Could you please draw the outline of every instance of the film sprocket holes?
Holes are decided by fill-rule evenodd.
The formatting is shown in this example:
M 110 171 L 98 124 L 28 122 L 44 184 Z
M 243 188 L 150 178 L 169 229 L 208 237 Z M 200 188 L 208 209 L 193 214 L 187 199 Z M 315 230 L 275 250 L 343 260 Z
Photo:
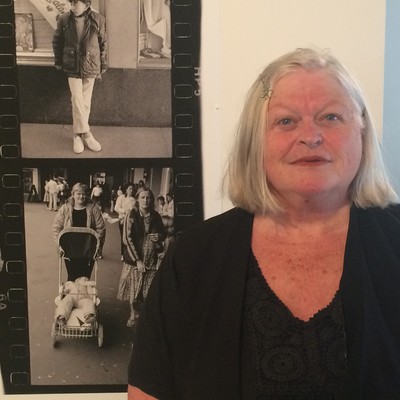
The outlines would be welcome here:
M 57 139 L 41 154 L 49 130 L 56 138 L 71 135 L 71 123 L 62 119 L 58 121 L 51 108 L 44 121 L 34 121 L 27 103 L 27 97 L 39 115 L 43 110 L 42 98 L 46 96 L 46 92 L 57 91 L 61 93 L 60 103 L 67 92 L 66 80 L 60 75 L 56 77 L 52 66 L 54 62 L 52 51 L 43 48 L 43 37 L 35 35 L 35 24 L 44 27 L 42 33 L 46 36 L 52 32 L 48 15 L 54 12 L 53 2 L 48 2 L 47 12 L 40 8 L 40 1 L 22 1 L 17 4 L 9 0 L 0 0 L 0 245 L 1 249 L 0 282 L 0 362 L 5 394 L 105 392 L 126 391 L 126 383 L 114 383 L 90 377 L 80 379 L 87 369 L 92 368 L 95 376 L 102 369 L 118 369 L 118 375 L 125 376 L 126 365 L 112 366 L 87 362 L 82 369 L 78 361 L 70 367 L 74 375 L 70 380 L 66 375 L 57 382 L 57 376 L 64 365 L 59 365 L 60 354 L 68 354 L 74 343 L 63 343 L 62 348 L 52 348 L 51 327 L 54 315 L 48 305 L 42 306 L 43 317 L 31 312 L 42 299 L 33 298 L 32 276 L 36 273 L 37 254 L 31 255 L 33 236 L 41 237 L 46 221 L 40 216 L 44 209 L 42 190 L 32 183 L 40 181 L 40 174 L 59 172 L 66 172 L 72 177 L 81 177 L 83 173 L 92 178 L 107 179 L 110 173 L 132 178 L 136 172 L 158 188 L 162 184 L 153 182 L 168 178 L 174 197 L 174 227 L 177 238 L 183 229 L 203 219 L 200 107 L 200 36 L 201 0 L 160 0 L 170 8 L 170 35 L 172 52 L 168 57 L 151 47 L 160 39 L 149 34 L 150 29 L 138 26 L 138 39 L 136 48 L 117 55 L 118 60 L 135 60 L 134 73 L 146 75 L 154 71 L 170 80 L 171 96 L 169 126 L 161 126 L 161 131 L 170 130 L 166 153 L 134 153 L 135 147 L 130 148 L 133 155 L 116 152 L 102 156 L 87 153 L 79 158 L 74 155 L 64 157 L 57 155 Z M 111 82 L 106 74 L 101 81 L 95 82 L 100 92 L 109 91 L 97 105 L 103 114 L 113 115 L 118 123 L 112 127 L 116 136 L 129 133 L 136 134 L 139 142 L 144 132 L 151 136 L 151 126 L 133 126 L 120 121 L 118 108 L 100 109 L 108 96 L 118 100 L 117 93 L 125 91 L 123 86 L 107 88 Z M 89 342 L 79 345 L 81 352 L 86 352 L 88 358 L 103 351 L 105 357 L 112 353 L 117 341 L 113 342 L 113 332 L 117 331 L 116 336 L 127 329 L 124 324 L 118 328 L 119 321 L 108 320 L 111 310 L 107 308 L 107 294 L 98 293 L 106 299 L 101 305 L 105 327 L 105 346 L 98 348 Z M 36 347 L 42 345 L 40 350 L 55 366 L 39 376 L 34 359 L 38 354 Z M 134 12 L 138 22 L 148 10 L 142 0 L 128 0 L 126 12 Z M 62 87 L 43 87 L 49 70 Z M 44 344 L 39 342 L 34 335 L 40 324 L 46 326 Z M 105 7 L 107 0 L 93 0 L 92 5 L 101 8 L 110 19 L 112 12 Z M 54 286 L 43 303 L 54 305 Z M 114 58 L 120 50 L 110 37 L 109 43 Z M 107 75 L 122 75 L 121 70 L 110 65 Z M 20 12 L 21 3 L 26 8 L 18 19 L 20 25 L 16 26 L 15 14 Z M 158 69 L 156 63 L 170 62 L 170 68 Z M 28 233 L 35 217 L 38 216 L 33 233 Z M 157 103 L 157 97 L 151 99 L 160 110 L 166 105 Z M 109 20 L 111 32 L 119 22 Z M 33 65 L 40 75 L 30 75 Z M 19 42 L 28 45 L 16 47 L 16 34 Z M 125 107 L 124 112 L 128 114 L 135 111 Z M 30 206 L 41 208 L 35 214 Z M 54 251 L 53 243 L 48 243 L 49 250 Z M 142 89 L 136 96 L 147 95 Z M 123 351 L 129 354 L 129 345 Z M 30 88 L 41 92 L 29 92 Z M 105 132 L 112 128 L 106 125 Z

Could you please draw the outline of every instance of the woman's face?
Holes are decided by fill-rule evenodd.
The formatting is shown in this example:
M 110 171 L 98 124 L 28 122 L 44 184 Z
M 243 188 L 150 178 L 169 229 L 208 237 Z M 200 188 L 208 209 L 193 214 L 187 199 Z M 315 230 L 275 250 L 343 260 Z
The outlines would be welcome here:
M 344 89 L 336 79 L 324 71 L 306 71 L 301 69 L 283 77 L 276 83 L 268 106 L 265 139 L 264 164 L 268 181 L 271 188 L 283 201 L 293 199 L 308 199 L 312 196 L 322 195 L 325 200 L 347 201 L 348 189 L 358 170 L 362 154 L 362 126 L 360 114 Z
M 128 197 L 132 197 L 133 193 L 133 186 L 128 186 L 126 190 L 126 196 Z
M 140 208 L 147 210 L 151 204 L 151 196 L 149 191 L 143 191 L 139 193 L 138 198 L 138 203 Z
M 85 206 L 86 204 L 86 193 L 83 191 L 79 189 L 75 191 L 72 193 L 75 204 L 75 206 Z
M 75 16 L 79 16 L 80 15 L 88 8 L 84 2 L 78 1 L 74 0 L 76 1 L 71 1 L 71 10 Z

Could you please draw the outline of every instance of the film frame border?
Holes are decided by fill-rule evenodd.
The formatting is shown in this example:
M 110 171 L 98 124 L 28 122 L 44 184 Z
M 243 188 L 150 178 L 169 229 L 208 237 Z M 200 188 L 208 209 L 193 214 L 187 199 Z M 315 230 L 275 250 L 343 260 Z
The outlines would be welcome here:
M 29 335 L 26 266 L 22 182 L 22 167 L 19 110 L 19 103 L 15 35 L 14 0 L 0 0 L 0 243 L 2 264 L 0 271 L 0 363 L 5 394 L 78 393 L 121 392 L 126 390 L 126 385 L 63 385 L 47 386 L 31 385 L 30 374 Z M 172 112 L 172 142 L 173 152 L 170 163 L 173 168 L 175 199 L 175 220 L 177 235 L 184 229 L 203 220 L 202 164 L 201 159 L 200 74 L 200 52 L 201 0 L 171 0 L 171 25 L 172 57 L 171 80 Z

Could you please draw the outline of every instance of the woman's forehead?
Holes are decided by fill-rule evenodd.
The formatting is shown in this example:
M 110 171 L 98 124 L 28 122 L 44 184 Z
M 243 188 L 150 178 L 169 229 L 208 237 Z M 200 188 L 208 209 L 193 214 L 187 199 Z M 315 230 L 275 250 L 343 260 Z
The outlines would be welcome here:
M 324 102 L 340 102 L 348 103 L 352 102 L 351 96 L 339 80 L 330 73 L 324 70 L 305 70 L 301 69 L 292 72 L 281 77 L 276 83 L 273 88 L 272 95 L 270 101 L 269 109 L 283 103 L 294 103 L 299 101 Z
M 288 89 L 293 88 L 294 84 L 296 88 L 303 88 L 303 90 L 308 88 L 312 85 L 323 87 L 330 86 L 339 87 L 344 89 L 338 78 L 329 71 L 324 69 L 308 69 L 298 68 L 282 75 L 273 83 L 272 89 L 274 93 L 278 89 L 282 90 L 283 88 Z

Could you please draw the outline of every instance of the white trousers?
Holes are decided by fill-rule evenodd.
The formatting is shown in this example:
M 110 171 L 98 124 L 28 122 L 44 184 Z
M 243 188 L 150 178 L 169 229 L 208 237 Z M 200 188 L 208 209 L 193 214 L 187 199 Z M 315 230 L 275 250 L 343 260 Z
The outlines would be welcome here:
M 58 193 L 56 192 L 54 193 L 50 193 L 49 196 L 49 202 L 48 207 L 51 211 L 52 209 L 57 210 L 58 208 Z
M 73 78 L 69 77 L 68 80 L 69 85 L 71 94 L 72 112 L 73 122 L 73 130 L 74 134 L 81 134 L 90 131 L 89 123 L 89 119 L 91 107 L 91 102 L 95 78 Z

